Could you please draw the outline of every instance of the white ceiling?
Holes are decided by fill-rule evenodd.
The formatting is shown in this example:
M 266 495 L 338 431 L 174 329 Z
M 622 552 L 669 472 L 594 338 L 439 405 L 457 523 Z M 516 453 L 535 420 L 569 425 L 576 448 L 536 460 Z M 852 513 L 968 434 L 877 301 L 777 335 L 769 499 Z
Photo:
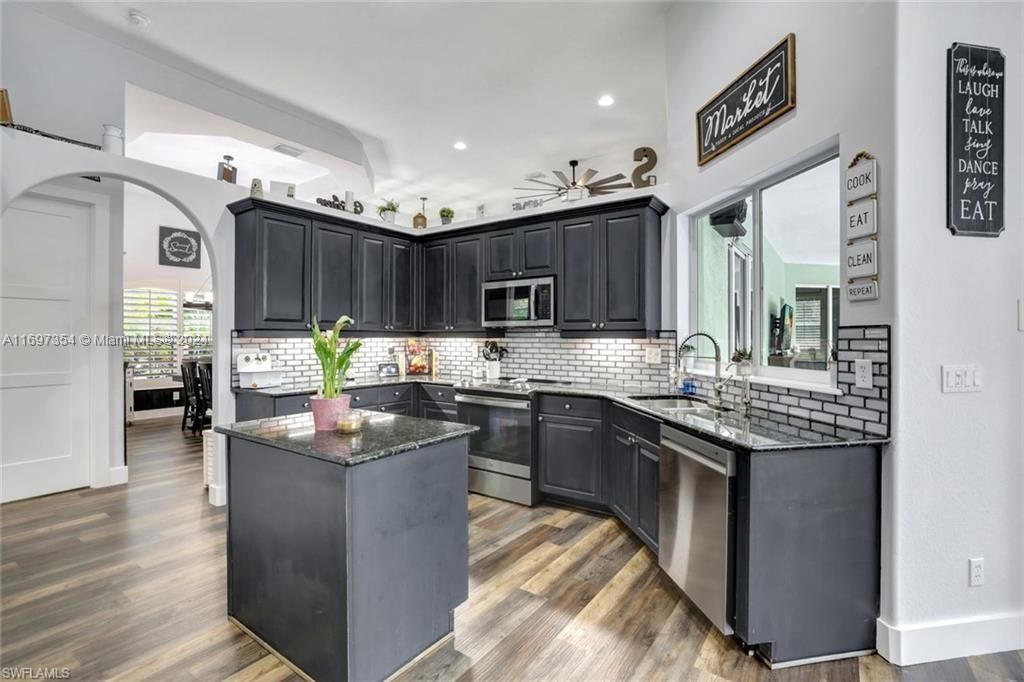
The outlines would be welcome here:
M 167 54 L 280 98 L 346 126 L 363 139 L 376 176 L 375 196 L 399 199 L 404 213 L 415 213 L 420 195 L 429 196 L 428 213 L 449 204 L 465 219 L 478 203 L 487 203 L 490 213 L 506 212 L 515 186 L 526 173 L 566 168 L 571 157 L 606 174 L 629 171 L 633 166 L 631 151 L 640 144 L 665 149 L 665 64 L 663 28 L 666 9 L 662 3 L 135 3 L 153 20 L 144 33 L 126 23 L 127 3 L 83 2 L 64 9 L 75 16 L 77 25 L 113 31 L 150 52 Z M 615 96 L 615 106 L 601 109 L 595 102 L 605 92 Z M 465 140 L 469 149 L 460 153 L 451 147 L 456 140 Z
M 764 235 L 785 263 L 839 265 L 840 229 L 840 187 L 839 160 L 836 158 L 764 190 L 761 196 L 761 207 Z

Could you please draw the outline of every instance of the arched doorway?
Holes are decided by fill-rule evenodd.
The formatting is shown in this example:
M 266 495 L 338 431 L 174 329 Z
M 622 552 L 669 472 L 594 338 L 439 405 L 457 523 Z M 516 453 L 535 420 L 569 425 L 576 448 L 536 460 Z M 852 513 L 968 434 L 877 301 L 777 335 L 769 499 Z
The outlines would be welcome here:
M 221 284 L 233 280 L 233 238 L 230 215 L 224 206 L 245 195 L 245 189 L 142 162 L 6 130 L 2 135 L 3 152 L 3 213 L 19 198 L 31 196 L 33 188 L 49 185 L 64 178 L 96 176 L 138 185 L 164 198 L 184 214 L 200 234 L 206 245 L 213 277 L 213 289 L 220 304 L 214 312 L 214 382 L 213 409 L 219 421 L 231 421 L 235 415 L 230 390 L 230 331 L 233 324 L 233 291 Z M 90 401 L 89 423 L 95 425 L 89 444 L 89 485 L 95 487 L 120 483 L 110 465 L 121 452 L 123 421 L 116 407 L 111 409 L 109 397 L 122 390 L 121 368 L 108 357 L 94 357 L 88 372 L 97 379 L 90 393 L 107 399 Z M 223 455 L 217 457 L 209 500 L 215 504 L 223 504 L 227 498 L 223 477 Z M 111 293 L 109 286 L 96 290 L 91 313 L 109 319 Z M 10 448 L 26 447 L 33 435 L 23 428 L 18 437 L 4 435 Z M 108 326 L 104 331 L 111 334 L 120 333 Z M 93 253 L 102 254 L 102 246 Z

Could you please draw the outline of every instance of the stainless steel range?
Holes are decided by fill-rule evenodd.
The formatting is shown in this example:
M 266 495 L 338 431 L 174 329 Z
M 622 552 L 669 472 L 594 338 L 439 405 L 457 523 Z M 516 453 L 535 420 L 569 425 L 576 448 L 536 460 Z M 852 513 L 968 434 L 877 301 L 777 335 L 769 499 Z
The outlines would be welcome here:
M 456 400 L 458 407 L 458 421 L 476 426 L 480 429 L 469 438 L 469 491 L 530 506 L 536 501 L 536 489 L 532 475 L 534 465 L 531 408 L 531 394 L 538 384 L 566 383 L 540 379 L 520 379 L 505 377 L 495 382 L 468 382 L 456 385 Z

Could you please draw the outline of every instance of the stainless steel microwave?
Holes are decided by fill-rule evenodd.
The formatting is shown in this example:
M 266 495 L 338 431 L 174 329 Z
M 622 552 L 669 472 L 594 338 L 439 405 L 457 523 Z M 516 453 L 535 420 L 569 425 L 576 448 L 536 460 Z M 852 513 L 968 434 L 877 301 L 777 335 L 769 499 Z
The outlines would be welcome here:
M 482 327 L 507 327 L 554 326 L 554 277 L 542 277 L 537 278 L 487 282 L 482 285 Z

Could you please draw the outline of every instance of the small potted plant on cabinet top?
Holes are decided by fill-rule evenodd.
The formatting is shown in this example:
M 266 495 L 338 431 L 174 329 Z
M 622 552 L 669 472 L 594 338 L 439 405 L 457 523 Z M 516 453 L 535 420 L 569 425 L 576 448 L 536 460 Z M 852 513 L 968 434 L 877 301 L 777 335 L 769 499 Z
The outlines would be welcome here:
M 394 201 L 393 199 L 389 199 L 379 206 L 378 207 L 378 213 L 382 219 L 386 222 L 394 224 L 399 206 L 398 202 Z
M 444 207 L 440 209 L 439 214 L 441 219 L 442 225 L 447 225 L 451 223 L 453 218 L 455 214 L 454 210 L 448 207 Z
M 343 348 L 339 349 L 340 335 L 342 329 L 353 322 L 352 318 L 343 315 L 337 321 L 329 333 L 322 332 L 315 316 L 312 325 L 312 340 L 314 351 L 320 361 L 322 372 L 322 383 L 317 395 L 310 399 L 315 431 L 327 431 L 337 429 L 339 420 L 349 411 L 351 396 L 342 394 L 348 370 L 353 356 L 361 346 L 361 340 L 347 340 Z

